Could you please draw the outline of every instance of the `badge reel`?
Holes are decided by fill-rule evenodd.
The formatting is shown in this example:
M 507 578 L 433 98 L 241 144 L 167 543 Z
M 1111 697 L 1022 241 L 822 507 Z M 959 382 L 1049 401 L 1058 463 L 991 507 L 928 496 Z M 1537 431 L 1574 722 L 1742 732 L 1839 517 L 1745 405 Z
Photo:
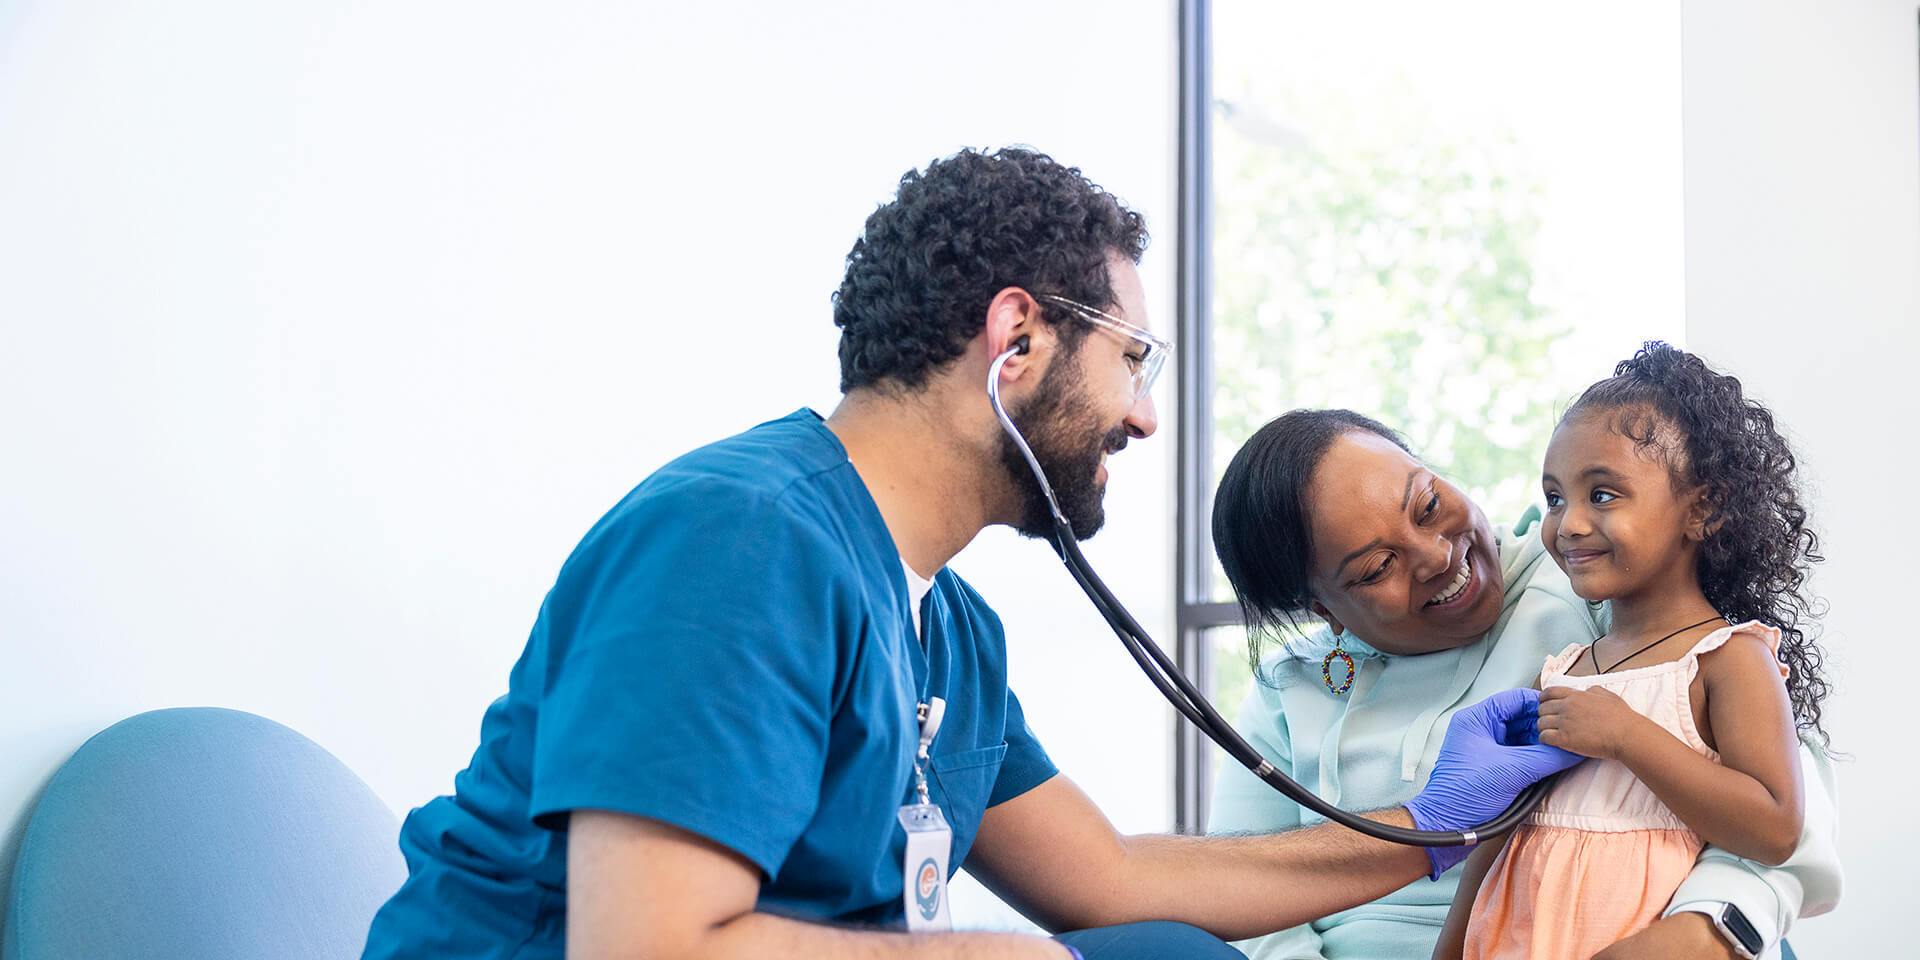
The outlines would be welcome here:
M 934 697 L 917 706 L 920 733 L 914 768 L 918 802 L 902 806 L 898 812 L 898 818 L 907 835 L 903 863 L 903 901 L 909 932 L 944 931 L 952 929 L 947 894 L 952 831 L 940 808 L 930 801 L 925 769 L 929 761 L 929 749 L 942 720 L 946 704 L 942 698 Z

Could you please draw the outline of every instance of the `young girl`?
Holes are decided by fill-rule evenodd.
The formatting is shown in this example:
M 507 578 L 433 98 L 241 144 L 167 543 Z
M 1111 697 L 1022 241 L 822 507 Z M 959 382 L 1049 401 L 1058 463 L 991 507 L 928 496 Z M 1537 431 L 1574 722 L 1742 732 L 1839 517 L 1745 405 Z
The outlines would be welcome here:
M 1816 616 L 1804 588 L 1809 565 L 1820 558 L 1794 478 L 1795 461 L 1768 411 L 1743 396 L 1738 379 L 1713 372 L 1699 358 L 1653 342 L 1576 400 L 1553 433 L 1542 475 L 1548 514 L 1540 532 L 1546 548 L 1584 600 L 1612 602 L 1611 630 L 1590 646 L 1571 644 L 1542 668 L 1537 740 L 1596 759 L 1570 770 L 1524 826 L 1471 856 L 1435 953 L 1436 958 L 1586 958 L 1658 919 L 1705 842 L 1760 862 L 1778 865 L 1795 851 L 1803 814 L 1796 726 L 1819 732 L 1822 654 L 1801 626 Z

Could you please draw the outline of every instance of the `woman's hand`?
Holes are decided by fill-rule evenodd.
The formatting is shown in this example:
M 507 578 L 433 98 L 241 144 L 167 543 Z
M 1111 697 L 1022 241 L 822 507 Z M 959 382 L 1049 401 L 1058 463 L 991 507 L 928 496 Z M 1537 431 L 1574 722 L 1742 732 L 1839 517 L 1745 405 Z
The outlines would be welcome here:
M 1734 960 L 1737 956 L 1725 938 L 1721 937 L 1705 915 L 1697 913 L 1679 913 L 1656 921 L 1650 926 L 1603 949 L 1592 960 L 1668 960 L 1672 958 L 1704 958 L 1708 960 Z
M 1619 696 L 1603 688 L 1577 689 L 1557 685 L 1541 691 L 1538 709 L 1539 742 L 1589 757 L 1618 760 L 1626 750 L 1632 738 L 1652 722 L 1627 705 Z

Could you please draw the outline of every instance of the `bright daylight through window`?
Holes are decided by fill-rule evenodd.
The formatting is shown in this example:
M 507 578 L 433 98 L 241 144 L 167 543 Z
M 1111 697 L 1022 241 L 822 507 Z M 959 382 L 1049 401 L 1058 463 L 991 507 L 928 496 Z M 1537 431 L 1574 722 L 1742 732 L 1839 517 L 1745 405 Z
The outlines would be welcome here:
M 1233 600 L 1206 536 L 1210 492 L 1236 449 L 1267 420 L 1296 407 L 1348 407 L 1403 431 L 1412 448 L 1482 503 L 1496 527 L 1509 527 L 1537 497 L 1541 457 L 1555 417 L 1572 396 L 1647 339 L 1682 340 L 1679 10 L 1676 0 L 1630 0 L 1605 10 L 1513 0 L 1297 2 L 1223 0 L 1210 4 L 1208 136 L 1197 152 L 1211 182 L 1211 231 L 1202 247 L 1205 317 L 1183 317 L 1182 349 L 1206 350 L 1197 437 L 1183 438 L 1204 474 L 1186 483 L 1183 541 L 1205 555 L 1182 618 L 1188 665 L 1208 671 L 1222 713 L 1232 719 L 1252 682 L 1243 630 L 1221 603 Z M 1207 786 L 1221 755 L 1204 743 L 1182 762 L 1182 828 L 1203 827 Z M 1187 42 L 1186 56 L 1205 55 L 1204 44 Z

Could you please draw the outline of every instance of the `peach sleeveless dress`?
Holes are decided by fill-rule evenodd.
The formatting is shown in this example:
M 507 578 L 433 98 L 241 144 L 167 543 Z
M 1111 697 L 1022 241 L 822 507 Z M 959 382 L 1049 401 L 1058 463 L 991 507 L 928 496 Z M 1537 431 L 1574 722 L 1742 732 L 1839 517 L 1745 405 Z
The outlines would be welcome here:
M 1475 899 L 1465 939 L 1463 960 L 1586 958 L 1657 920 L 1703 848 L 1703 841 L 1619 761 L 1591 759 L 1571 769 L 1525 823 L 1516 829 L 1488 872 Z M 1779 631 L 1755 621 L 1709 633 L 1679 660 L 1597 676 L 1571 677 L 1564 673 L 1588 648 L 1574 643 L 1548 660 L 1541 673 L 1541 687 L 1605 688 L 1716 763 L 1720 756 L 1705 744 L 1695 726 L 1688 689 L 1698 670 L 1698 659 L 1740 633 L 1753 633 L 1778 652 Z

